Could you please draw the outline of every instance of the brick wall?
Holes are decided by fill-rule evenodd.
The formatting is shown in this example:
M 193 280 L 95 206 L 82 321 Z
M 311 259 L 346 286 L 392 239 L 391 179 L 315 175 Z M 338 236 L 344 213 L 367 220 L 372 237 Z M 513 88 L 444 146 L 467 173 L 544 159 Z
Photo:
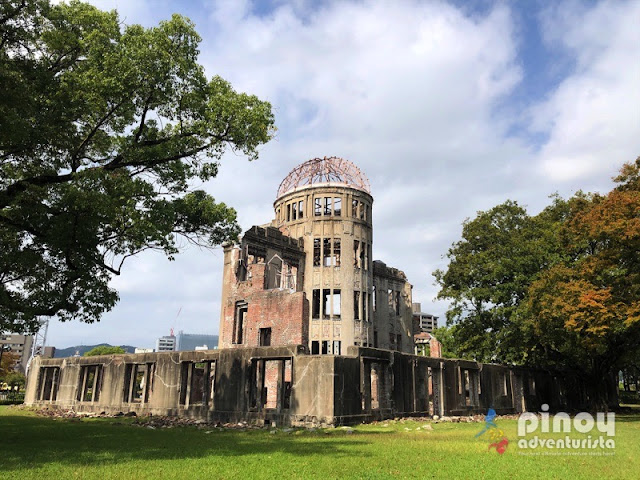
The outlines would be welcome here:
M 308 344 L 308 332 L 309 304 L 304 292 L 292 292 L 287 289 L 264 290 L 265 263 L 252 264 L 248 266 L 248 279 L 244 281 L 238 281 L 235 275 L 235 262 L 225 263 L 225 281 L 229 281 L 225 288 L 227 295 L 223 298 L 222 315 L 220 329 L 220 348 L 228 348 L 252 346 L 259 346 L 259 336 L 261 328 L 271 328 L 271 346 L 295 344 Z M 246 302 L 248 308 L 243 327 L 243 344 L 233 344 L 234 323 L 237 302 Z

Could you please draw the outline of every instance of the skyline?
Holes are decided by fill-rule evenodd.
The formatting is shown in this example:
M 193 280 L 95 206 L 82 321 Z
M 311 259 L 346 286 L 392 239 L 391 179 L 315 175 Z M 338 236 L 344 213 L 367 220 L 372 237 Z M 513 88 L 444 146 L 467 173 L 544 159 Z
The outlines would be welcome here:
M 339 156 L 354 162 L 369 178 L 373 195 L 374 257 L 404 271 L 413 285 L 413 301 L 422 303 L 422 309 L 443 318 L 447 303 L 432 301 L 437 292 L 431 272 L 447 265 L 441 257 L 460 235 L 464 219 L 512 198 L 534 215 L 549 203 L 548 196 L 556 192 L 566 198 L 578 190 L 607 192 L 613 185 L 611 179 L 623 163 L 634 160 L 640 152 L 640 51 L 640 35 L 632 22 L 640 15 L 640 2 L 566 2 L 549 7 L 539 2 L 451 2 L 400 2 L 392 6 L 379 2 L 218 2 L 141 1 L 136 3 L 102 0 L 90 2 L 103 9 L 118 8 L 123 22 L 151 26 L 175 12 L 191 17 L 203 39 L 200 57 L 208 76 L 219 74 L 237 89 L 272 102 L 279 133 L 262 150 L 257 163 L 228 152 L 221 162 L 219 177 L 203 185 L 208 192 L 236 209 L 242 230 L 271 221 L 277 187 L 291 169 L 312 157 Z M 149 347 L 172 327 L 190 333 L 218 334 L 223 250 L 206 251 L 190 247 L 173 262 L 158 254 L 141 254 L 126 264 L 123 275 L 113 281 L 122 299 L 97 325 L 51 321 L 48 344 L 60 347 L 101 342 Z

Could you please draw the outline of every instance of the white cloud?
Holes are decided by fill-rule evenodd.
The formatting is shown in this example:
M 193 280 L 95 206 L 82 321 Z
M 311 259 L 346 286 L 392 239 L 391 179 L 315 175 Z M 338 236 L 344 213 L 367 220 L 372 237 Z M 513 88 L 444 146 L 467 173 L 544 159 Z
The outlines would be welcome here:
M 267 16 L 257 16 L 250 1 L 209 1 L 209 11 L 194 19 L 204 40 L 201 59 L 210 75 L 219 74 L 231 81 L 237 90 L 250 92 L 273 103 L 279 130 L 278 137 L 263 148 L 260 161 L 251 163 L 230 153 L 223 159 L 219 176 L 205 186 L 216 198 L 236 207 L 243 228 L 269 221 L 278 184 L 295 165 L 315 156 L 338 155 L 355 162 L 370 178 L 374 197 L 374 256 L 405 271 L 414 286 L 414 299 L 436 314 L 444 314 L 445 302 L 431 302 L 437 292 L 430 272 L 447 265 L 441 257 L 460 234 L 462 221 L 511 197 L 535 212 L 548 203 L 547 194 L 557 191 L 566 196 L 578 189 L 610 189 L 609 178 L 622 163 L 638 155 L 638 86 L 638 34 L 631 24 L 638 16 L 638 3 L 565 4 L 541 19 L 547 43 L 575 60 L 576 69 L 543 98 L 531 99 L 532 110 L 515 113 L 504 106 L 525 79 L 519 54 L 520 34 L 513 11 L 499 1 L 486 15 L 472 17 L 444 2 L 398 1 L 329 2 L 318 8 L 315 2 L 282 2 Z M 58 326 L 52 339 L 62 347 L 72 343 L 76 331 L 115 343 L 126 342 L 149 345 L 175 323 L 186 331 L 217 332 L 222 269 L 221 255 L 191 250 L 170 263 L 158 255 L 144 255 L 129 265 L 119 283 L 123 299 L 113 312 L 105 316 L 101 326 Z M 506 136 L 513 121 L 524 121 L 532 131 L 543 131 L 548 139 L 541 145 L 531 145 L 526 139 Z M 132 12 L 126 16 L 132 22 L 148 20 L 144 13 Z
M 553 48 L 566 49 L 575 61 L 575 72 L 564 80 L 548 99 L 535 107 L 533 113 L 534 127 L 549 132 L 549 139 L 539 153 L 542 172 L 560 181 L 583 179 L 591 175 L 612 175 L 623 162 L 633 160 L 640 152 L 640 34 L 637 26 L 640 10 L 640 2 L 604 2 L 588 10 L 579 4 L 561 4 L 542 17 L 546 40 Z

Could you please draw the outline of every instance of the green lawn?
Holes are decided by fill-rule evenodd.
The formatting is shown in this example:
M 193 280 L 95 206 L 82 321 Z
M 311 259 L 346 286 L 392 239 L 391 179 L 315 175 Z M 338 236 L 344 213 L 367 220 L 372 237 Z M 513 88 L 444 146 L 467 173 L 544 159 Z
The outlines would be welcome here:
M 638 479 L 640 470 L 640 415 L 618 416 L 616 424 L 616 447 L 614 456 L 526 456 L 519 454 L 515 420 L 498 419 L 498 425 L 511 442 L 503 456 L 488 450 L 488 438 L 473 438 L 483 425 L 478 423 L 432 423 L 433 431 L 423 429 L 424 422 L 391 422 L 384 424 L 356 426 L 352 435 L 342 428 L 270 433 L 267 429 L 243 431 L 188 427 L 153 429 L 131 425 L 131 418 L 55 419 L 38 417 L 28 411 L 3 405 L 0 409 L 0 479 L 53 479 L 81 478 L 94 479 L 223 478 L 227 479 L 278 478 L 432 478 L 463 479 L 467 478 L 518 479 L 555 478 Z

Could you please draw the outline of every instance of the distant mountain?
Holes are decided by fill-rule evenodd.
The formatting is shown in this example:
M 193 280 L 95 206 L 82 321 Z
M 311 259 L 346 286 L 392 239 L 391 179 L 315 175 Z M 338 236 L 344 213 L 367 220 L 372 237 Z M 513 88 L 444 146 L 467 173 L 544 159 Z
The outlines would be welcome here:
M 54 358 L 62 358 L 74 356 L 77 352 L 81 357 L 86 352 L 98 346 L 111 346 L 110 344 L 104 343 L 94 345 L 82 345 L 74 346 L 62 349 L 56 348 Z M 135 351 L 135 347 L 128 345 L 119 345 L 128 353 L 132 353 Z

